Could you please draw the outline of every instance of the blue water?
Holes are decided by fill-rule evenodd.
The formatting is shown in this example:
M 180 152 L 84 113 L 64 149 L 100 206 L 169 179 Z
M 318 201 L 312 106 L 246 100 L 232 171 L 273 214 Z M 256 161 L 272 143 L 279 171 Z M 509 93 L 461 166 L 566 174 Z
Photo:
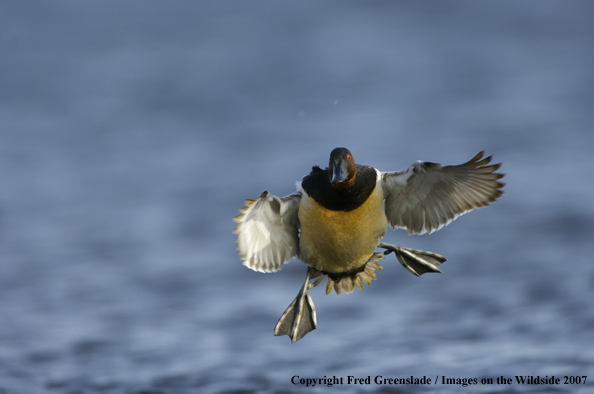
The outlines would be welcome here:
M 3 2 L 0 12 L 0 394 L 146 393 L 443 393 L 591 393 L 594 385 L 594 64 L 594 5 L 589 1 L 288 2 L 266 1 L 155 2 L 148 1 L 51 1 Z M 458 165 L 485 148 L 507 175 L 504 197 L 491 207 L 470 213 L 431 236 L 410 237 L 403 231 L 389 232 L 386 241 L 447 256 L 441 273 L 413 277 L 390 255 L 373 285 L 349 295 L 324 295 L 323 286 L 310 291 L 318 311 L 318 329 L 293 345 L 287 337 L 273 337 L 273 327 L 302 284 L 306 267 L 295 259 L 277 274 L 260 274 L 243 267 L 235 249 L 232 220 L 245 200 L 266 191 L 284 197 L 313 165 L 325 165 L 331 149 L 348 146 L 357 161 L 386 171 L 403 169 L 417 159 Z M 427 377 L 436 385 L 376 385 L 375 376 L 388 378 Z M 290 382 L 294 378 L 343 378 L 343 385 L 307 387 Z M 561 377 L 561 384 L 520 385 L 514 376 Z M 442 378 L 478 380 L 470 387 L 442 384 Z M 564 376 L 587 376 L 586 384 L 563 385 Z M 346 384 L 349 376 L 371 379 L 371 384 Z M 512 384 L 495 384 L 500 376 L 513 379 Z

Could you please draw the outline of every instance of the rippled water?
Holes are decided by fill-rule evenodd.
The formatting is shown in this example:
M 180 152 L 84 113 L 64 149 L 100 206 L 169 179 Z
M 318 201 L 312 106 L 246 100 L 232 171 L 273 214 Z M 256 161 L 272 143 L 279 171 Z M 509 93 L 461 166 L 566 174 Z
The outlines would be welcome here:
M 594 91 L 594 8 L 589 1 L 303 2 L 52 2 L 4 2 L 0 21 L 0 393 L 293 393 L 302 392 L 443 393 L 592 392 L 594 381 L 594 207 Z M 293 192 L 295 183 L 315 165 L 325 165 L 330 150 L 338 145 L 350 148 L 359 163 L 396 171 L 419 159 L 458 165 L 483 149 L 504 164 L 506 193 L 495 205 L 466 215 L 432 236 L 408 237 L 404 231 L 389 232 L 386 241 L 445 255 L 444 274 L 413 277 L 388 255 L 376 283 L 350 295 L 325 295 L 321 287 L 311 291 L 318 313 L 318 329 L 294 345 L 287 337 L 273 337 L 273 327 L 302 284 L 306 266 L 295 260 L 277 274 L 258 274 L 242 266 L 235 250 L 232 219 L 246 198 L 256 198 L 264 189 L 281 196 Z M 432 385 L 375 384 L 374 378 L 431 378 Z M 515 376 L 560 377 L 561 384 L 518 385 Z M 304 387 L 299 379 L 343 378 L 343 385 Z M 564 385 L 564 376 L 587 376 L 586 384 Z M 477 385 L 444 384 L 442 379 L 477 379 Z M 349 376 L 364 379 L 363 384 L 347 384 Z M 512 384 L 496 384 L 497 377 L 512 378 Z

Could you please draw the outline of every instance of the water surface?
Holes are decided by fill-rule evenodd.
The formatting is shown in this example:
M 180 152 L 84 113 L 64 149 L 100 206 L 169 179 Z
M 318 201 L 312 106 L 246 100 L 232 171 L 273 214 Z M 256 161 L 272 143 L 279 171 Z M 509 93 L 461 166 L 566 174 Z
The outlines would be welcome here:
M 192 2 L 5 2 L 0 17 L 0 393 L 315 393 L 336 390 L 346 393 L 482 392 L 487 393 L 591 392 L 594 379 L 594 207 L 594 91 L 594 10 L 590 1 L 448 2 Z M 348 295 L 324 295 L 322 287 L 310 291 L 318 312 L 318 329 L 297 343 L 273 336 L 273 327 L 305 278 L 305 266 L 295 259 L 278 274 L 260 274 L 243 267 L 236 253 L 232 219 L 246 198 L 256 198 L 264 189 L 283 197 L 315 165 L 325 166 L 330 151 L 336 146 L 348 146 L 357 161 L 386 171 L 402 169 L 418 159 L 448 164 L 461 164 L 483 149 L 504 165 L 506 193 L 494 206 L 468 214 L 431 236 L 408 237 L 404 231 L 389 232 L 386 241 L 445 255 L 444 274 L 413 277 L 390 255 L 372 286 Z M 304 378 L 437 378 L 438 386 L 357 384 L 307 387 L 290 383 L 293 376 Z M 514 376 L 588 376 L 586 385 L 518 385 Z M 465 387 L 441 384 L 441 378 L 477 379 L 478 384 Z M 514 378 L 511 385 L 480 384 L 481 379 Z

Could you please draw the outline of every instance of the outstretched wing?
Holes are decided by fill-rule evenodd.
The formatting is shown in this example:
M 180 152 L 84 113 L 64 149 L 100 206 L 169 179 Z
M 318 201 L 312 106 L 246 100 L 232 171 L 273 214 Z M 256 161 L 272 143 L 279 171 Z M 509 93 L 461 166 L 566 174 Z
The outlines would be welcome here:
M 502 164 L 488 165 L 492 157 L 482 158 L 484 152 L 480 152 L 468 162 L 460 165 L 443 167 L 439 164 L 419 161 L 411 165 L 403 171 L 382 173 L 382 183 L 385 199 L 385 212 L 391 227 L 406 228 L 409 234 L 420 234 L 433 232 L 448 224 L 459 216 L 476 208 L 485 207 L 499 198 L 503 193 L 500 189 L 505 185 L 497 181 L 505 176 L 495 172 Z
M 244 265 L 259 272 L 274 272 L 280 270 L 283 264 L 299 253 L 298 244 L 299 246 L 298 233 L 299 228 L 298 211 L 301 194 L 295 193 L 281 199 L 264 191 L 257 200 L 246 200 L 246 207 L 240 210 L 241 214 L 233 220 L 238 223 L 234 233 L 238 234 L 237 240 L 239 253 Z

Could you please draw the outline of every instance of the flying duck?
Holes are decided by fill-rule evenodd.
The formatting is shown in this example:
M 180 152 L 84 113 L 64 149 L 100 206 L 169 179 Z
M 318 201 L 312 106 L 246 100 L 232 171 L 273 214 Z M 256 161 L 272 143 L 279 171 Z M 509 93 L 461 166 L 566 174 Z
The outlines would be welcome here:
M 278 321 L 274 332 L 277 336 L 288 335 L 294 343 L 317 327 L 316 311 L 308 290 L 320 284 L 327 276 L 326 295 L 332 291 L 350 293 L 357 287 L 362 291 L 362 282 L 369 286 L 376 277 L 375 271 L 383 269 L 377 262 L 384 259 L 384 255 L 394 252 L 398 260 L 408 271 L 417 276 L 430 272 L 443 272 L 437 267 L 447 259 L 436 253 L 406 248 L 381 242 L 389 227 L 406 229 L 409 234 L 433 233 L 466 212 L 489 205 L 501 196 L 504 185 L 498 181 L 505 176 L 495 172 L 502 164 L 489 165 L 491 157 L 483 158 L 483 151 L 464 164 L 453 166 L 442 166 L 436 163 L 417 161 L 402 171 L 382 172 L 372 167 L 357 165 L 350 151 L 345 148 L 336 148 L 331 152 L 328 166 L 325 170 L 317 166 L 297 184 L 297 191 L 283 198 L 279 198 L 264 191 L 257 200 L 246 200 L 246 205 L 235 219 L 239 254 L 245 266 L 259 272 L 275 272 L 294 257 L 300 258 L 308 267 L 305 281 L 297 296 Z M 377 248 L 384 249 L 383 253 L 375 252 Z

